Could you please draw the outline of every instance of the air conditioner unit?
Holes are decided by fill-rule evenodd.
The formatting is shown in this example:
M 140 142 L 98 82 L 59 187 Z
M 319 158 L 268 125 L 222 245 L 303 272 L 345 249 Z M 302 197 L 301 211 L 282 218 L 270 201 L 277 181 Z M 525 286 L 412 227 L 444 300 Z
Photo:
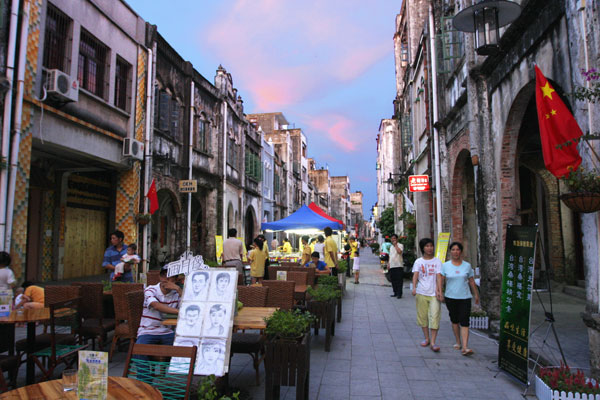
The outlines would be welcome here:
M 132 138 L 124 138 L 123 145 L 123 155 L 126 157 L 131 157 L 139 160 L 143 160 L 144 154 L 144 144 L 140 141 L 136 140 Z
M 47 85 L 46 89 L 48 96 L 63 101 L 78 102 L 78 95 L 79 85 L 77 79 L 73 79 L 67 74 L 57 69 L 50 69 L 48 73 Z

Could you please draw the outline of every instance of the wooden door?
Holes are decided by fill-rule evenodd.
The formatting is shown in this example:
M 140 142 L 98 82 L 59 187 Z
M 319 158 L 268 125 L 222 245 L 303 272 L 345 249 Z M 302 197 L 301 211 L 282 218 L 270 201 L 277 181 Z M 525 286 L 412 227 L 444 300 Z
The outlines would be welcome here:
M 108 216 L 106 211 L 67 207 L 66 211 L 65 232 L 65 242 L 64 265 L 63 279 L 102 274 L 103 271 L 101 267 L 104 253 L 107 243 L 107 226 Z

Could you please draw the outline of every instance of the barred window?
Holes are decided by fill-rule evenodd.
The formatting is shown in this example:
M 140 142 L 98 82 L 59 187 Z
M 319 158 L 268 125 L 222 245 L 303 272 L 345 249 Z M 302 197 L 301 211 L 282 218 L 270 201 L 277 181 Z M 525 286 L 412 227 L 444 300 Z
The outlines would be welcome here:
M 115 106 L 129 113 L 131 106 L 131 90 L 132 86 L 131 71 L 132 70 L 131 65 L 119 57 L 117 56 L 115 74 L 115 98 L 114 102 Z
M 82 29 L 81 33 L 79 54 L 78 77 L 80 87 L 108 101 L 108 89 L 109 85 L 107 77 L 109 68 L 108 63 L 109 59 L 108 54 L 108 48 L 97 39 L 87 32 Z
M 209 138 L 210 140 L 210 123 L 205 120 L 203 116 L 199 116 L 195 118 L 196 123 L 196 127 L 195 148 L 201 151 L 205 152 L 209 152 L 210 143 Z
M 48 69 L 58 69 L 66 73 L 70 73 L 70 47 L 71 40 L 70 31 L 72 20 L 55 7 L 48 3 L 45 28 L 44 51 L 43 66 Z
M 245 175 L 257 181 L 261 181 L 262 177 L 262 164 L 259 157 L 256 153 L 252 152 L 246 147 L 245 158 Z
M 181 120 L 183 115 L 180 111 L 181 107 L 175 98 L 174 98 L 167 91 L 156 89 L 155 112 L 155 128 L 173 137 L 178 139 L 180 138 Z

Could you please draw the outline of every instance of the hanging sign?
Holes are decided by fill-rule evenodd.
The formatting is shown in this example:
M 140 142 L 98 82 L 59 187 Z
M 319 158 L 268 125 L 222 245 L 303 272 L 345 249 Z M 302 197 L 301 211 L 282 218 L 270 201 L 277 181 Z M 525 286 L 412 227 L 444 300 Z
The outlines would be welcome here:
M 197 180 L 180 180 L 179 183 L 179 192 L 182 193 L 196 193 L 197 191 Z
M 438 258 L 443 264 L 446 260 L 446 256 L 450 237 L 450 233 L 448 232 L 440 232 L 438 236 L 437 244 L 436 246 L 435 257 Z
M 422 192 L 429 191 L 430 189 L 429 179 L 428 175 L 412 175 L 408 177 L 409 187 L 409 192 Z
M 531 296 L 534 274 L 534 266 L 536 243 L 537 227 L 508 225 L 507 227 L 503 274 L 500 325 L 499 355 L 498 362 L 499 367 L 503 369 L 523 382 L 527 384 L 528 370 L 528 345 L 530 322 Z

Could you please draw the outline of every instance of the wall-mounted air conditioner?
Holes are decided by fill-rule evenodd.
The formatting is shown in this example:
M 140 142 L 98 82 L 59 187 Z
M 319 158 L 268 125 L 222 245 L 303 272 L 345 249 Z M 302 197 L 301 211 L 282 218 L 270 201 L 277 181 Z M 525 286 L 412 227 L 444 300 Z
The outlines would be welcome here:
M 124 138 L 123 143 L 123 156 L 127 157 L 131 157 L 139 160 L 143 160 L 144 154 L 144 146 L 143 142 L 136 140 L 132 138 Z
M 72 78 L 67 74 L 57 69 L 52 69 L 48 71 L 46 86 L 47 95 L 52 98 L 62 101 L 77 102 L 78 100 L 78 95 L 79 85 L 77 79 Z

